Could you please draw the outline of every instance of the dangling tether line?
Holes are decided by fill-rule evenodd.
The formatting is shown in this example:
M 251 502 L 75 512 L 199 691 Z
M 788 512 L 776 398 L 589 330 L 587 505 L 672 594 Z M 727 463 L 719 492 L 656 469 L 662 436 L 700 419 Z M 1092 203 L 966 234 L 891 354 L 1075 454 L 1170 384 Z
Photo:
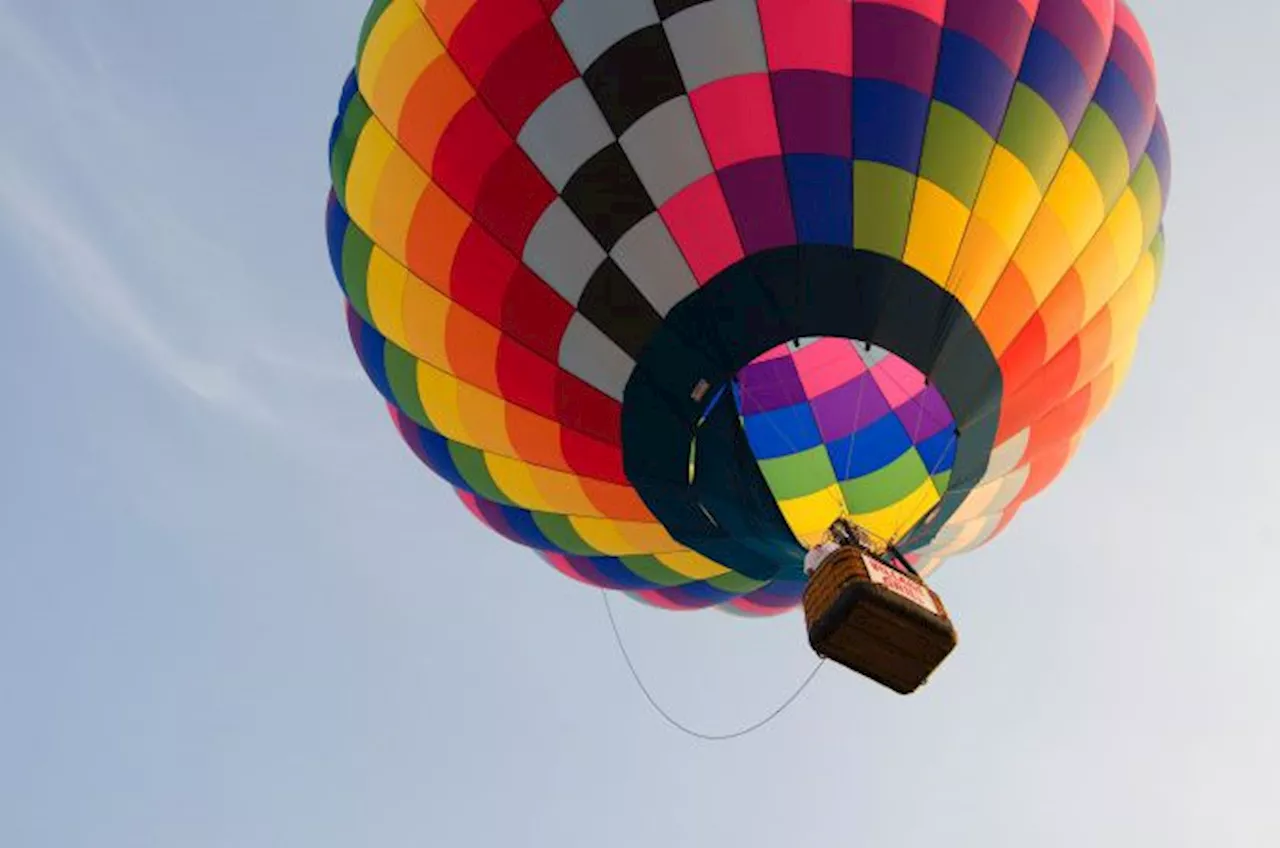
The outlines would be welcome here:
M 742 729 L 727 734 L 709 734 L 694 730 L 681 723 L 667 712 L 656 700 L 644 683 L 627 650 L 617 623 L 607 591 L 602 590 L 601 594 L 615 639 L 619 649 L 635 682 L 653 709 L 669 724 L 687 735 L 706 741 L 724 741 L 744 736 L 766 725 L 779 716 L 794 703 L 816 677 L 826 660 L 821 658 L 792 695 L 762 719 Z

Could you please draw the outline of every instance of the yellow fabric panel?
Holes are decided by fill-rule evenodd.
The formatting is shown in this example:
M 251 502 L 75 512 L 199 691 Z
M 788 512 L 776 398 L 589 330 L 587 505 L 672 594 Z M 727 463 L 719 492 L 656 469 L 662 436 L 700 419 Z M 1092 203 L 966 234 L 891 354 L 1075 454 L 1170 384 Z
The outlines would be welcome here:
M 1013 250 L 986 222 L 975 216 L 970 219 L 965 237 L 946 286 L 961 303 L 969 314 L 976 319 L 1006 267 Z
M 1109 216 L 1104 227 L 1115 247 L 1116 265 L 1121 278 L 1127 276 L 1137 264 L 1149 242 L 1144 238 L 1145 230 L 1140 204 L 1132 191 L 1126 190 Z
M 1054 212 L 1062 223 L 1073 257 L 1081 252 L 1103 220 L 1106 213 L 1105 200 L 1097 180 L 1089 166 L 1075 150 L 1069 150 L 1045 197 L 1045 206 Z
M 707 580 L 728 573 L 729 569 L 700 554 L 690 550 L 662 553 L 655 555 L 657 560 L 678 574 L 693 580 Z
M 363 46 L 357 67 L 357 75 L 362 87 L 362 92 L 367 98 L 371 92 L 364 90 L 364 86 L 376 82 L 389 62 L 391 55 L 406 34 L 422 24 L 421 14 L 414 4 L 393 0 L 379 16 Z
M 832 484 L 828 488 L 802 497 L 780 501 L 778 505 L 789 527 L 795 536 L 803 542 L 816 532 L 820 537 L 847 508 L 841 491 L 838 484 Z
M 1111 314 L 1112 336 L 1116 339 L 1130 339 L 1135 338 L 1154 297 L 1156 280 L 1156 270 L 1154 258 L 1150 253 L 1145 253 L 1129 278 L 1108 304 L 1108 308 Z
M 1116 256 L 1110 228 L 1105 225 L 1073 267 L 1082 282 L 1082 301 L 1075 304 L 1074 299 L 1059 302 L 1052 297 L 1046 302 L 1042 315 L 1046 332 L 1045 357 L 1047 363 L 1075 338 L 1086 332 L 1104 309 L 1111 313 L 1109 348 L 1124 346 L 1137 330 L 1153 298 L 1156 278 L 1154 259 L 1149 250 L 1134 258 L 1135 262 L 1121 266 Z M 1091 370 L 1077 375 L 1075 389 L 1080 388 L 1095 376 Z M 1057 315 L 1049 310 L 1079 309 L 1079 316 Z M 1110 362 L 1114 353 L 1109 351 L 1101 361 L 1104 365 Z M 1119 217 L 1128 218 L 1128 212 L 1119 212 Z M 1089 362 L 1097 361 L 1090 353 Z M 1089 350 L 1094 350 L 1090 341 Z
M 1106 302 L 1096 309 L 1086 303 L 1086 313 L 1082 329 L 1094 321 L 1104 309 L 1109 313 L 1110 325 L 1110 342 L 1103 363 L 1110 364 L 1121 351 L 1135 340 L 1140 326 L 1151 304 L 1155 293 L 1156 271 L 1154 258 L 1149 251 L 1140 257 L 1137 265 L 1116 290 L 1108 295 Z M 1096 373 L 1080 373 L 1073 387 L 1073 392 L 1081 388 L 1094 378 Z M 1065 346 L 1065 342 L 1057 347 L 1049 348 L 1054 352 Z
M 451 375 L 446 376 L 457 383 L 457 392 L 453 400 L 457 405 L 457 414 L 469 438 L 456 440 L 483 449 L 514 457 L 517 453 L 505 425 L 505 411 L 507 403 L 504 399 L 468 384 Z M 434 400 L 424 393 L 420 400 L 426 410 Z M 421 364 L 418 369 L 420 374 L 424 370 L 435 371 L 430 365 Z
M 931 181 L 921 178 L 917 182 L 910 225 L 903 261 L 941 286 L 946 283 L 969 217 L 969 210 L 957 199 Z
M 1081 279 L 1083 299 L 1082 325 L 1090 320 L 1123 282 L 1129 269 L 1121 267 L 1110 231 L 1104 226 L 1074 264 L 1074 269 Z
M 408 233 L 414 219 L 415 211 L 430 181 L 425 174 L 398 145 L 385 160 L 374 198 L 368 227 L 362 227 L 375 242 L 397 259 L 403 260 L 406 255 Z
M 376 242 L 376 235 L 370 228 L 373 217 L 382 174 L 390 157 L 397 152 L 397 143 L 377 121 L 369 121 L 363 127 L 354 149 L 347 176 L 345 194 L 345 208 L 350 219 Z
M 1022 162 L 1005 148 L 997 144 L 994 148 L 965 237 L 946 287 L 954 293 L 971 315 L 976 316 L 989 296 L 1041 203 L 1042 196 L 1031 173 Z
M 563 513 L 568 512 L 549 502 L 533 481 L 531 468 L 524 463 L 508 458 L 485 453 L 483 457 L 488 472 L 494 483 L 507 499 L 517 506 L 534 511 L 549 513 Z
M 432 186 L 430 179 L 381 124 L 369 120 L 362 130 L 351 159 L 347 182 L 346 207 L 350 219 L 379 247 L 403 265 L 408 265 L 406 259 L 408 234 L 413 225 L 417 208 L 423 196 Z
M 531 465 L 518 459 L 486 453 L 485 462 L 493 481 L 512 501 L 520 506 L 533 511 L 597 517 L 603 517 L 599 510 L 586 496 L 575 475 Z
M 887 540 L 891 540 L 911 526 L 912 519 L 927 512 L 939 500 L 931 479 L 926 479 L 916 490 L 893 505 L 871 512 L 851 515 L 851 520 L 874 536 Z
M 503 425 L 505 401 L 478 388 L 461 381 L 452 374 L 419 360 L 416 371 L 419 402 L 431 423 L 443 436 L 463 445 L 509 457 L 518 456 Z
M 618 556 L 632 554 L 649 554 L 657 552 L 671 552 L 683 550 L 683 546 L 675 542 L 660 524 L 618 521 L 607 519 L 577 516 L 569 516 L 568 520 L 585 543 L 607 556 Z
M 473 447 L 479 447 L 471 437 L 461 416 L 458 401 L 459 381 L 450 374 L 420 361 L 416 369 L 418 395 L 423 409 L 434 428 L 445 437 Z
M 408 282 L 408 271 L 384 252 L 375 247 L 371 253 L 366 278 L 366 296 L 374 325 L 384 336 L 401 348 L 409 349 L 403 316 L 404 304 Z
M 367 45 L 357 73 L 362 93 L 375 115 L 395 133 L 398 129 L 401 112 L 409 92 L 426 68 L 446 51 L 444 46 L 423 18 L 419 9 L 409 0 L 395 0 L 371 35 L 379 38 L 377 55 L 371 58 Z M 383 27 L 390 17 L 391 26 Z
M 1060 281 L 1076 255 L 1072 249 L 1063 224 L 1056 213 L 1043 206 L 1034 219 L 1017 250 L 1012 263 L 1018 267 L 1027 283 L 1033 302 L 1041 305 Z
M 404 348 L 419 360 L 441 368 L 448 368 L 448 358 L 445 342 L 449 311 L 453 306 L 452 302 L 445 296 L 406 271 L 406 281 L 403 292 Z
M 991 226 L 1006 244 L 1016 245 L 1027 229 L 1043 199 L 1033 176 L 1020 159 L 999 144 L 995 146 L 973 213 Z
M 603 509 L 589 497 L 576 473 L 548 468 L 526 462 L 521 462 L 529 471 L 530 478 L 537 489 L 548 502 L 555 505 L 555 511 L 571 514 L 578 514 L 623 519 L 634 518 L 634 515 L 613 515 Z

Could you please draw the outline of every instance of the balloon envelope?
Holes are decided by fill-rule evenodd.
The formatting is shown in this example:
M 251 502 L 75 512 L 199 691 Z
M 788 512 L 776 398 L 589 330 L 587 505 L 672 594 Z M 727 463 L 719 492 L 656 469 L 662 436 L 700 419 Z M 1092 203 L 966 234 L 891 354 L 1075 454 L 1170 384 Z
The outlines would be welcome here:
M 775 615 L 799 602 L 803 551 L 840 514 L 897 543 L 926 574 L 944 559 L 988 542 L 1059 474 L 1126 374 L 1160 272 L 1170 161 L 1148 42 L 1125 4 L 1108 0 L 379 0 L 370 8 L 331 139 L 330 248 L 357 353 L 409 446 L 494 531 L 535 550 L 566 575 L 676 610 L 716 606 L 745 615 Z

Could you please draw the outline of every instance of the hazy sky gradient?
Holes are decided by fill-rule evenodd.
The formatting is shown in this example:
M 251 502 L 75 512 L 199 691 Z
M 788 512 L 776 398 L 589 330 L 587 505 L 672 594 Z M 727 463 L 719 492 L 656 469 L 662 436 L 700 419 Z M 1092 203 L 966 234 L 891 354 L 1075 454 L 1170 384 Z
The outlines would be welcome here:
M 1275 762 L 1280 756 L 1274 545 L 1280 489 L 1275 360 L 1274 204 L 1280 125 L 1273 113 L 1280 9 L 1268 2 L 1133 2 L 1153 42 L 1175 161 L 1167 266 L 1130 380 L 1065 475 L 993 544 L 944 566 L 934 582 L 960 625 L 962 645 L 922 694 L 904 700 L 833 666 L 783 718 L 742 742 L 710 746 L 675 734 L 649 711 L 618 657 L 598 595 L 483 529 L 401 444 L 351 352 L 323 241 L 327 136 L 365 6 L 363 0 L 174 3 L 155 0 L 0 0 L 0 73 L 7 103 L 0 126 L 0 269 L 7 306 L 0 318 L 0 674 L 0 845 L 16 848 L 421 848 L 425 846 L 883 846 L 1248 848 L 1280 844 Z M 616 607 L 634 656 L 654 691 L 673 712 L 704 730 L 728 730 L 766 714 L 812 666 L 798 614 L 769 622 L 658 612 L 623 601 Z

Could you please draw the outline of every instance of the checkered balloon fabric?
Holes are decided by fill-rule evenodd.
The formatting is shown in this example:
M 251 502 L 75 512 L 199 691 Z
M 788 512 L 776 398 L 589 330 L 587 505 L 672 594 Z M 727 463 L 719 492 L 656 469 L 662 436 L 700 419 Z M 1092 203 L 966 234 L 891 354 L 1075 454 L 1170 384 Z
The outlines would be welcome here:
M 922 572 L 993 539 L 1026 503 L 1057 477 L 1124 379 L 1158 283 L 1171 164 L 1149 43 L 1128 7 L 1115 0 L 377 0 L 369 11 L 331 137 L 328 241 L 356 352 L 409 448 L 491 529 L 534 550 L 565 575 L 672 609 L 720 608 L 742 615 L 779 614 L 800 602 L 804 550 L 840 514 L 898 545 Z

